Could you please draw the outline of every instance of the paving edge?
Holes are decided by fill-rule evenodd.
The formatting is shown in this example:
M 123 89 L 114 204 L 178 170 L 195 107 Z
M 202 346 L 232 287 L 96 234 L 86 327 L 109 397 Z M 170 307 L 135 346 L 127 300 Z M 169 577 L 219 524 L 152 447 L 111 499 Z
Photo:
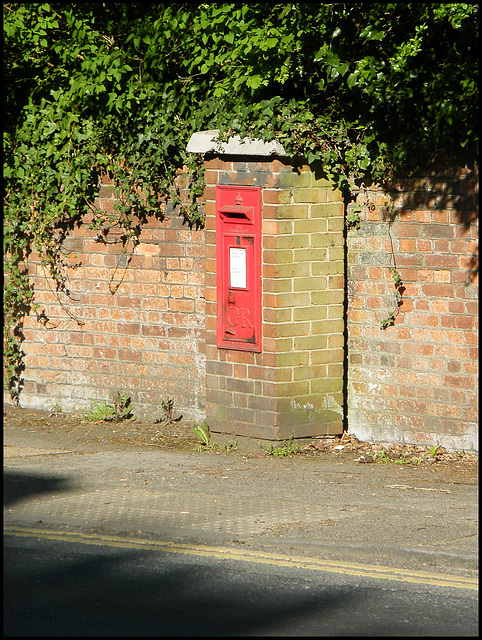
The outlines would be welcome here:
M 377 563 L 391 562 L 399 564 L 406 563 L 432 566 L 477 572 L 479 566 L 478 553 L 466 554 L 449 553 L 443 551 L 420 549 L 405 547 L 396 547 L 361 545 L 340 542 L 335 544 L 325 543 L 316 543 L 295 539 L 264 538 L 262 542 L 258 539 L 254 541 L 252 546 L 285 549 L 289 547 L 290 552 L 296 551 L 302 554 L 316 554 L 322 556 L 331 556 L 341 560 Z

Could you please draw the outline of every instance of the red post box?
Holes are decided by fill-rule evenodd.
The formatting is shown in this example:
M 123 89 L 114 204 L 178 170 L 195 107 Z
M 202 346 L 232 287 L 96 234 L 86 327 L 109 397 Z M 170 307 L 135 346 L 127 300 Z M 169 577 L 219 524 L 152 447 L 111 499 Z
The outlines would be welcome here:
M 217 346 L 221 348 L 257 352 L 261 351 L 261 187 L 216 186 L 216 253 L 218 309 L 217 320 Z

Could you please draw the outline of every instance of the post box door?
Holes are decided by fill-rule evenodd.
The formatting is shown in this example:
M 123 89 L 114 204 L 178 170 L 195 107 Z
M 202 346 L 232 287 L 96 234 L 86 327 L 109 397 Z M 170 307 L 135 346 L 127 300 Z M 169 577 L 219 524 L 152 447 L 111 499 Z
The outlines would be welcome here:
M 221 348 L 261 352 L 261 344 L 261 192 L 261 188 L 216 186 L 217 232 L 217 284 L 218 306 L 217 329 L 217 345 Z

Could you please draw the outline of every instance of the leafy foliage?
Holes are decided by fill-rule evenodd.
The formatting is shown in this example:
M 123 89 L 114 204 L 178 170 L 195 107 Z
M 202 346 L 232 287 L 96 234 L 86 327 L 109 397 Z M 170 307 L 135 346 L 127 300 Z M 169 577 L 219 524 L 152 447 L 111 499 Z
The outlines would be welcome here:
M 402 297 L 405 290 L 401 276 L 395 267 L 390 267 L 389 270 L 391 276 L 393 280 L 393 283 L 395 290 L 393 293 L 396 301 L 396 309 L 386 318 L 380 323 L 381 328 L 384 329 L 394 325 L 396 317 L 399 315 L 400 310 L 400 306 L 403 304 Z
M 155 423 L 160 423 L 164 426 L 170 425 L 180 421 L 182 418 L 182 414 L 181 414 L 175 418 L 173 414 L 174 402 L 173 398 L 168 398 L 165 400 L 161 398 L 161 406 L 163 414 L 162 416 L 155 420 Z
M 112 403 L 109 403 L 104 400 L 99 402 L 94 403 L 92 409 L 85 414 L 85 418 L 90 421 L 111 421 L 120 422 L 126 420 L 135 420 L 135 416 L 132 411 L 131 406 L 131 400 L 128 394 L 122 392 L 120 389 L 112 399 Z
M 201 160 L 186 153 L 187 140 L 194 131 L 217 128 L 224 138 L 236 133 L 280 141 L 291 156 L 303 156 L 346 188 L 352 180 L 383 181 L 441 153 L 453 154 L 462 148 L 473 159 L 477 146 L 478 5 L 462 3 L 337 3 L 244 3 L 8 3 L 4 5 L 5 79 L 6 86 L 4 143 L 6 191 L 4 241 L 6 283 L 4 301 L 4 344 L 11 395 L 16 398 L 20 390 L 22 363 L 22 318 L 33 310 L 45 321 L 36 306 L 27 266 L 28 255 L 35 250 L 53 278 L 60 299 L 68 302 L 69 290 L 61 244 L 68 230 L 87 215 L 102 242 L 112 226 L 122 230 L 122 241 L 135 240 L 146 215 L 162 215 L 166 202 L 181 205 L 175 171 L 186 166 L 191 174 L 188 203 L 181 211 L 190 224 L 202 224 L 202 209 L 196 205 L 203 186 Z M 119 204 L 115 212 L 98 211 L 93 205 L 104 173 L 112 178 Z
M 200 438 L 203 445 L 210 446 L 210 432 L 208 424 L 206 420 L 201 424 L 196 425 L 193 429 L 193 433 Z
M 285 457 L 289 456 L 294 455 L 301 452 L 302 447 L 299 443 L 295 443 L 292 435 L 288 440 L 284 440 L 278 445 L 269 444 L 264 448 L 267 455 L 271 455 L 277 457 Z

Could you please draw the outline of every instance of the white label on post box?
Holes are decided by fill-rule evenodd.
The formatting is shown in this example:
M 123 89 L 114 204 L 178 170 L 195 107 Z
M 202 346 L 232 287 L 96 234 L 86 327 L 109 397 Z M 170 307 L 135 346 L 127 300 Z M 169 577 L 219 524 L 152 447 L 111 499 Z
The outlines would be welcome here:
M 246 289 L 247 287 L 246 256 L 246 248 L 240 248 L 230 247 L 230 254 L 229 258 L 230 270 L 230 287 Z

